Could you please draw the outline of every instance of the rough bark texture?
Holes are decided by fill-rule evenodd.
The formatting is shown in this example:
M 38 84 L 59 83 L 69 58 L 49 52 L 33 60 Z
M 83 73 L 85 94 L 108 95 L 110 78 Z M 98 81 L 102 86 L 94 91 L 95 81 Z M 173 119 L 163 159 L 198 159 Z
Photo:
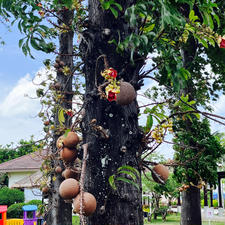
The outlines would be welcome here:
M 200 194 L 200 190 L 195 187 L 191 186 L 187 191 L 183 191 L 182 194 L 181 218 L 181 225 L 200 225 L 202 224 L 201 215 Z M 197 45 L 196 40 L 193 39 L 189 40 L 185 48 L 182 49 L 183 61 L 183 66 L 189 70 L 191 71 L 192 65 L 197 49 Z M 189 101 L 194 99 L 193 81 L 190 79 L 187 84 L 186 88 L 185 88 L 181 91 L 186 95 L 187 93 L 189 97 Z M 186 129 L 191 129 L 191 121 L 187 120 L 186 123 Z M 195 183 L 197 182 L 195 178 L 194 180 L 190 176 L 189 180 Z M 192 143 L 189 144 L 192 145 Z
M 204 189 L 204 206 L 208 206 L 208 195 L 207 188 L 205 185 L 203 191 Z
M 47 215 L 47 224 L 56 225 L 72 225 L 72 207 L 71 203 L 67 203 L 60 197 L 59 192 L 59 187 L 61 183 L 64 179 L 60 174 L 56 174 L 56 180 L 51 182 L 51 191 L 49 195 L 49 211 Z M 73 32 L 67 32 L 65 33 L 61 33 L 59 37 L 59 60 L 65 62 L 63 63 L 72 69 L 73 64 L 73 60 L 72 56 L 73 50 Z M 61 104 L 62 108 L 71 109 L 72 103 L 72 76 L 66 76 L 61 72 L 57 72 L 57 82 L 59 82 L 61 86 L 60 89 L 64 95 L 64 100 Z M 72 22 L 73 12 L 68 10 L 59 12 L 60 19 L 59 22 L 60 25 L 64 20 L 64 23 L 68 25 Z M 57 151 L 56 146 L 56 141 L 59 136 L 58 134 L 55 134 L 54 139 L 52 146 L 52 152 L 54 153 Z M 54 168 L 57 165 L 61 165 L 63 168 L 62 162 L 55 159 L 52 163 Z M 56 114 L 55 119 L 55 126 L 59 125 L 58 118 Z M 71 122 L 66 118 L 66 126 L 69 127 Z
M 181 225 L 200 225 L 202 224 L 201 217 L 200 197 L 200 191 L 198 188 L 191 186 L 187 191 L 183 191 L 182 193 L 182 197 L 181 216 Z
M 121 106 L 114 102 L 109 102 L 108 100 L 102 99 L 97 95 L 96 85 L 101 85 L 104 81 L 99 72 L 104 70 L 103 58 L 99 58 L 102 54 L 106 55 L 110 66 L 117 70 L 119 74 L 118 79 L 122 78 L 126 81 L 131 82 L 136 89 L 138 86 L 137 80 L 139 71 L 144 62 L 140 60 L 138 64 L 132 65 L 129 60 L 130 56 L 129 52 L 125 52 L 121 54 L 116 53 L 114 44 L 108 44 L 109 37 L 118 39 L 118 29 L 120 32 L 121 38 L 126 37 L 131 31 L 123 18 L 115 19 L 109 10 L 103 12 L 98 0 L 89 0 L 89 26 L 84 35 L 88 44 L 83 43 L 82 47 L 83 59 L 85 63 L 84 70 L 86 82 L 85 109 L 85 115 L 82 122 L 83 134 L 84 143 L 89 143 L 88 151 L 89 155 L 86 174 L 85 189 L 94 195 L 97 200 L 97 210 L 88 220 L 88 225 L 136 225 L 143 224 L 141 197 L 141 189 L 139 190 L 133 185 L 122 182 L 118 182 L 116 191 L 112 190 L 108 181 L 109 176 L 116 173 L 116 171 L 120 166 L 129 165 L 139 169 L 138 164 L 139 159 L 138 153 L 140 146 L 142 136 L 138 127 L 138 108 L 136 100 L 127 106 Z M 90 123 L 92 119 L 96 119 L 98 125 L 103 127 L 103 129 L 108 131 L 109 139 L 104 138 L 100 133 L 91 128 Z M 135 1 L 121 1 L 120 3 L 124 8 Z M 110 29 L 110 33 L 111 37 L 103 34 L 104 27 Z

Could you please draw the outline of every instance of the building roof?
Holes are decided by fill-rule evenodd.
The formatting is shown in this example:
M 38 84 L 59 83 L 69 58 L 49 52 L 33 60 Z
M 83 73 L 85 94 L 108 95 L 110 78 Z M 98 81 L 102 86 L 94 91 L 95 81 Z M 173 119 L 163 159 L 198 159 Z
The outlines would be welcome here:
M 40 187 L 41 180 L 42 176 L 42 174 L 40 170 L 38 170 L 38 171 L 29 176 L 27 176 L 16 182 L 10 187 L 13 188 L 31 188 L 38 187 L 36 188 Z
M 20 157 L 6 162 L 0 164 L 0 172 L 6 173 L 4 172 L 10 172 L 35 171 L 39 170 L 43 161 L 42 154 L 42 153 L 38 151 Z

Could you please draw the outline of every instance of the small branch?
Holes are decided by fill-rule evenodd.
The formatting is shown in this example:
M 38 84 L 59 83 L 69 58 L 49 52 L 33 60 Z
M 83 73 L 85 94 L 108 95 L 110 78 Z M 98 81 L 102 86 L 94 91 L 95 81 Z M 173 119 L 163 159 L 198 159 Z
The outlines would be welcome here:
M 81 171 L 80 184 L 80 217 L 81 225 L 85 225 L 86 224 L 85 221 L 83 213 L 83 208 L 84 208 L 83 204 L 84 200 L 83 198 L 84 190 L 84 182 L 86 169 L 86 165 L 88 154 L 88 145 L 87 143 L 82 145 L 83 149 L 83 159 Z
M 138 79 L 149 78 L 150 78 L 158 82 L 159 82 L 159 80 L 151 76 L 148 76 L 146 75 L 152 72 L 158 68 L 162 63 L 161 63 L 157 65 L 151 69 L 145 72 L 144 72 L 141 74 L 140 75 Z
M 13 148 L 10 148 L 10 150 L 15 150 L 22 147 L 25 147 L 34 145 L 40 142 L 45 140 L 45 138 L 38 140 L 28 144 L 22 144 Z

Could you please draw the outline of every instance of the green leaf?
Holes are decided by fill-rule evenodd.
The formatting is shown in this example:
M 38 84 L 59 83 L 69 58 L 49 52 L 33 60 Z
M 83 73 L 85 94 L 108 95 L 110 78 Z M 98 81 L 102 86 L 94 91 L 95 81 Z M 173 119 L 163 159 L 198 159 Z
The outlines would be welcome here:
M 197 118 L 198 119 L 200 120 L 200 114 L 198 113 L 193 113 Z
M 117 7 L 121 12 L 122 10 L 123 9 L 121 5 L 115 2 L 114 1 L 113 5 L 117 6 Z
M 208 25 L 212 30 L 214 29 L 214 25 L 213 20 L 211 16 L 208 12 L 204 11 L 203 12 L 203 18 L 204 24 Z
M 118 18 L 118 14 L 117 10 L 112 7 L 110 7 L 110 9 L 113 14 L 115 18 Z
M 128 165 L 126 165 L 119 167 L 117 170 L 118 172 L 122 170 L 129 170 L 137 174 L 138 177 L 140 177 L 140 174 L 138 170 L 133 167 Z
M 117 176 L 116 181 L 121 181 L 125 182 L 134 186 L 139 190 L 140 188 L 138 184 L 133 181 L 123 177 L 118 177 Z
M 109 9 L 111 4 L 110 3 L 108 0 L 107 2 L 103 2 L 102 5 L 102 6 L 104 10 L 108 10 Z
M 111 175 L 108 180 L 109 180 L 109 183 L 111 187 L 115 190 L 116 190 L 115 179 L 115 175 Z
M 68 133 L 72 130 L 71 129 L 67 129 L 64 134 L 64 137 L 67 137 Z
M 59 109 L 58 114 L 58 119 L 61 126 L 63 126 L 63 124 L 65 121 L 64 113 L 63 109 Z
M 151 130 L 153 123 L 153 119 L 152 115 L 149 114 L 147 118 L 145 130 L 145 133 L 147 133 Z
M 23 45 L 24 38 L 23 38 L 19 40 L 19 46 L 21 49 L 22 43 Z
M 135 181 L 137 180 L 137 177 L 133 172 L 125 170 L 121 170 L 117 173 L 120 174 L 118 173 L 127 174 L 129 176 Z
M 212 13 L 213 16 L 217 23 L 218 27 L 220 27 L 221 23 L 220 25 L 220 20 L 218 16 L 219 15 L 217 15 L 214 13 Z
M 155 25 L 156 24 L 152 24 L 143 28 L 144 33 L 148 33 L 152 31 L 154 29 Z
M 26 45 L 25 44 L 22 46 L 22 50 L 25 56 L 27 56 L 27 52 L 28 53 Z

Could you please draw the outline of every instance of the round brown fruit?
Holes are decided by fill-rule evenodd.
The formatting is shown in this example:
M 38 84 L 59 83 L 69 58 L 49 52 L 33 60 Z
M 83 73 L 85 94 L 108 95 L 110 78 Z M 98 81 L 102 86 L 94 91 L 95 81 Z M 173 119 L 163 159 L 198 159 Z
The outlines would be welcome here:
M 51 123 L 49 121 L 45 121 L 44 124 L 46 126 L 47 126 Z
M 117 94 L 117 97 L 116 102 L 121 105 L 127 105 L 131 103 L 132 103 L 132 102 L 136 97 L 136 93 L 134 88 L 130 83 L 126 82 L 121 82 L 120 85 L 120 93 Z
M 169 174 L 169 169 L 165 166 L 161 164 L 159 164 L 153 167 L 153 169 L 152 176 L 154 181 L 158 183 L 161 183 L 166 182 L 167 178 L 168 180 Z M 157 175 L 158 176 L 159 176 L 160 179 L 158 179 Z M 161 178 L 162 181 L 160 181 Z
M 58 90 L 60 89 L 61 85 L 59 82 L 56 82 L 54 86 L 55 89 Z
M 97 205 L 95 197 L 90 193 L 86 192 L 84 192 L 83 195 L 83 215 L 88 216 L 94 213 L 96 209 L 96 205 Z M 78 213 L 79 215 L 80 213 L 80 204 L 81 194 L 78 194 L 76 198 L 74 199 L 73 204 L 74 208 L 74 212 Z
M 80 190 L 79 186 L 79 182 L 76 180 L 72 178 L 71 178 L 64 180 L 60 185 L 59 189 L 59 193 L 62 198 L 65 199 L 71 199 L 75 198 L 78 194 Z
M 64 147 L 60 152 L 60 156 L 62 159 L 63 160 L 67 162 L 71 162 L 75 160 L 77 156 L 77 151 L 76 149 L 72 149 L 72 150 L 66 147 Z
M 55 169 L 56 174 L 57 173 L 61 173 L 62 172 L 62 168 L 59 166 L 58 165 Z
M 79 174 L 74 171 L 71 169 L 68 168 L 64 170 L 62 174 L 62 176 L 66 179 L 71 178 L 78 179 L 79 178 Z
M 55 63 L 54 66 L 55 68 L 59 68 L 59 64 L 57 63 Z
M 79 139 L 78 135 L 74 132 L 68 132 L 67 136 L 65 137 L 64 138 L 63 142 L 64 146 L 68 147 L 69 148 L 75 148 L 78 143 L 79 143 Z
M 63 143 L 64 137 L 63 135 L 61 136 L 57 139 L 56 145 L 57 149 L 61 149 L 63 147 Z
M 48 186 L 44 186 L 42 189 L 42 193 L 46 194 L 46 192 L 47 194 L 49 190 Z

